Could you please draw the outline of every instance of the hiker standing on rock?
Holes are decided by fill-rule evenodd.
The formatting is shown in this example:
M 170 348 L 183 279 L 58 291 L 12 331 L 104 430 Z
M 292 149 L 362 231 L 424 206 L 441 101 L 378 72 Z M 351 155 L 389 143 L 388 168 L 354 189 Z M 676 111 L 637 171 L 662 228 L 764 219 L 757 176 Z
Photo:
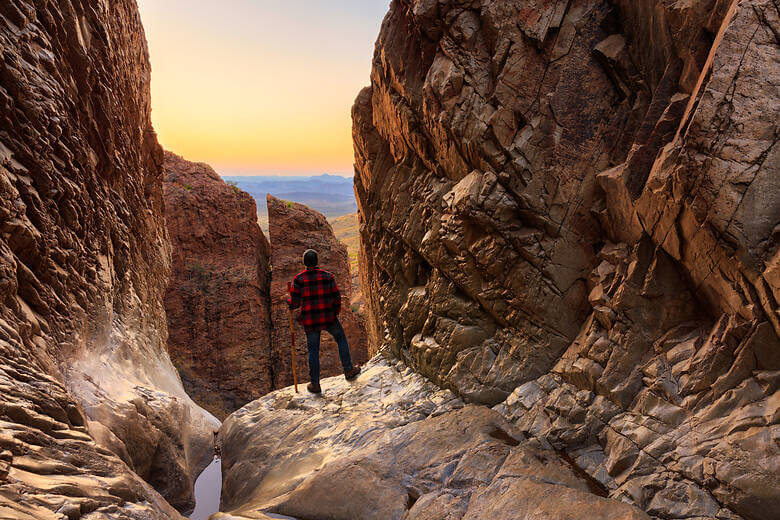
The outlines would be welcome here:
M 338 346 L 338 351 L 346 379 L 352 381 L 360 372 L 360 367 L 352 364 L 348 342 L 338 316 L 341 309 L 341 297 L 339 289 L 332 274 L 318 267 L 318 254 L 314 249 L 307 249 L 302 259 L 306 269 L 295 276 L 287 303 L 291 309 L 301 308 L 299 320 L 302 324 L 306 333 L 310 382 L 307 386 L 308 391 L 317 394 L 321 393 L 319 354 L 321 331 L 325 330 L 333 336 Z

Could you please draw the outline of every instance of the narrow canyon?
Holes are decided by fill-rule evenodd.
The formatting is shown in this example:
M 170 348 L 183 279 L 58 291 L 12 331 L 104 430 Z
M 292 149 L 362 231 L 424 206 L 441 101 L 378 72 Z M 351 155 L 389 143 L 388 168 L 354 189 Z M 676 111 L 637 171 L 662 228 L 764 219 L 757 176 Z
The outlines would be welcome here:
M 164 189 L 167 227 L 172 246 L 172 275 L 165 297 L 169 334 L 168 347 L 172 360 L 182 377 L 186 391 L 200 405 L 222 419 L 245 404 L 274 390 L 293 384 L 288 306 L 285 302 L 288 283 L 303 269 L 302 254 L 309 247 L 319 251 L 321 267 L 333 273 L 341 290 L 343 311 L 340 316 L 356 362 L 363 363 L 368 358 L 364 320 L 349 308 L 352 295 L 351 276 L 346 247 L 338 241 L 324 216 L 305 206 L 268 195 L 267 202 L 270 230 L 270 243 L 258 225 L 256 205 L 251 196 L 226 182 L 207 164 L 190 162 L 170 152 L 166 152 Z M 334 341 L 323 333 L 321 371 L 324 378 L 342 372 Z M 305 333 L 301 325 L 295 321 L 297 374 L 302 382 L 307 380 Z
M 770 520 L 780 512 L 780 160 L 777 147 L 780 98 L 780 8 L 771 0 L 392 0 L 376 41 L 369 86 L 358 93 L 352 111 L 362 313 L 350 306 L 353 288 L 349 258 L 324 216 L 302 205 L 268 195 L 269 235 L 259 229 L 255 199 L 225 181 L 210 167 L 162 150 L 151 122 L 150 66 L 144 33 L 135 0 L 3 0 L 0 11 L 0 518 L 12 520 L 179 519 L 193 511 L 193 483 L 219 447 L 222 458 L 221 506 L 211 520 L 425 519 Z M 362 375 L 346 382 L 332 340 L 322 345 L 323 396 L 293 391 L 286 282 L 302 269 L 302 251 L 317 248 L 323 268 L 333 271 L 342 293 L 342 320 Z M 296 370 L 301 383 L 307 382 L 305 335 L 296 324 Z

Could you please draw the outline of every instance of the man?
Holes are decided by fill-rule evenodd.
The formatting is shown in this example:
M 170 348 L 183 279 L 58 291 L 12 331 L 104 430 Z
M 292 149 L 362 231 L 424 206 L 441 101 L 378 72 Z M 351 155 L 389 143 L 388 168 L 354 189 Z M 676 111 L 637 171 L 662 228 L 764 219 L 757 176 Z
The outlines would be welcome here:
M 287 303 L 291 309 L 301 308 L 300 320 L 306 332 L 310 378 L 310 383 L 306 386 L 310 393 L 321 394 L 320 381 L 319 349 L 322 329 L 328 331 L 336 341 L 341 362 L 347 380 L 353 380 L 360 372 L 360 367 L 352 364 L 347 338 L 337 316 L 341 309 L 341 295 L 335 280 L 332 274 L 318 267 L 318 255 L 315 250 L 309 249 L 304 252 L 303 261 L 306 269 L 295 277 Z

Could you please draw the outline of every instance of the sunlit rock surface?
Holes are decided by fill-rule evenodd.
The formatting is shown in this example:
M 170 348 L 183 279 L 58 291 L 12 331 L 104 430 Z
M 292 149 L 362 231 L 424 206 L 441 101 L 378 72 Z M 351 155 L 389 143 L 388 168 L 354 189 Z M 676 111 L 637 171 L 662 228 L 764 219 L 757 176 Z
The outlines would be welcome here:
M 166 151 L 164 189 L 167 227 L 172 247 L 172 274 L 165 296 L 169 335 L 167 348 L 182 377 L 186 390 L 197 402 L 222 419 L 230 413 L 273 389 L 273 377 L 269 291 L 270 277 L 270 246 L 258 224 L 254 198 L 224 181 L 207 164 L 191 162 Z
M 601 497 L 606 493 L 595 481 L 585 478 L 546 444 L 533 439 L 529 440 L 496 412 L 485 407 L 466 405 L 449 391 L 439 389 L 408 368 L 377 355 L 355 382 L 350 383 L 339 377 L 324 379 L 322 397 L 294 393 L 291 388 L 276 391 L 232 414 L 224 424 L 219 435 L 224 448 L 222 510 L 228 513 L 218 518 L 265 518 L 268 512 L 299 518 L 468 519 L 574 518 L 580 511 L 587 511 L 590 519 L 648 519 L 644 513 L 629 505 Z
M 188 398 L 167 354 L 163 293 L 169 273 L 169 248 L 164 227 L 161 186 L 162 154 L 150 122 L 149 68 L 145 40 L 135 2 L 60 2 L 5 0 L 0 3 L 0 227 L 0 495 L 0 517 L 18 519 L 178 518 L 177 514 L 149 484 L 182 510 L 192 506 L 192 479 L 211 457 L 211 430 L 219 424 Z
M 768 0 L 671 2 L 504 0 L 451 1 L 393 0 L 377 43 L 370 86 L 359 94 L 353 110 L 357 192 L 361 225 L 361 283 L 366 299 L 368 332 L 372 349 L 386 348 L 413 368 L 469 402 L 493 405 L 524 432 L 563 451 L 613 497 L 630 501 L 657 518 L 764 519 L 780 511 L 779 382 L 780 210 L 777 109 L 780 104 L 779 23 L 777 5 Z
M 304 205 L 279 199 L 268 194 L 267 201 L 271 249 L 272 280 L 270 290 L 271 305 L 273 365 L 275 388 L 282 388 L 293 383 L 289 321 L 289 310 L 286 303 L 287 283 L 305 268 L 303 264 L 303 253 L 309 248 L 317 250 L 321 267 L 334 275 L 342 296 L 342 308 L 339 318 L 348 339 L 353 363 L 360 364 L 368 358 L 364 318 L 351 310 L 352 284 L 349 260 L 346 246 L 339 242 L 326 218 L 318 212 Z M 326 331 L 321 334 L 320 358 L 322 378 L 343 372 L 335 341 Z M 294 323 L 296 339 L 296 364 L 298 380 L 304 382 L 309 380 L 308 372 L 306 339 L 304 329 L 296 319 Z

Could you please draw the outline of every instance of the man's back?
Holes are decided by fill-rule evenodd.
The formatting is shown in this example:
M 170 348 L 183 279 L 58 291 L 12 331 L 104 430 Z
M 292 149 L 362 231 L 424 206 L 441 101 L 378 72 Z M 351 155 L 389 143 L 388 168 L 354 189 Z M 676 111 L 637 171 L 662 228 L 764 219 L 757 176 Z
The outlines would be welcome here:
M 336 321 L 341 307 L 341 295 L 335 280 L 331 273 L 318 268 L 308 268 L 296 276 L 293 282 L 289 303 L 291 308 L 301 308 L 300 320 L 306 331 L 321 330 Z
M 290 290 L 290 296 L 287 301 L 291 309 L 301 307 L 300 320 L 306 332 L 309 368 L 311 381 L 306 388 L 313 393 L 321 393 L 319 382 L 320 375 L 319 352 L 321 331 L 326 330 L 336 341 L 346 380 L 351 380 L 357 377 L 361 371 L 360 367 L 352 365 L 348 342 L 342 326 L 337 318 L 341 307 L 341 296 L 333 274 L 318 268 L 318 254 L 314 249 L 307 249 L 303 258 L 306 269 L 295 277 Z

